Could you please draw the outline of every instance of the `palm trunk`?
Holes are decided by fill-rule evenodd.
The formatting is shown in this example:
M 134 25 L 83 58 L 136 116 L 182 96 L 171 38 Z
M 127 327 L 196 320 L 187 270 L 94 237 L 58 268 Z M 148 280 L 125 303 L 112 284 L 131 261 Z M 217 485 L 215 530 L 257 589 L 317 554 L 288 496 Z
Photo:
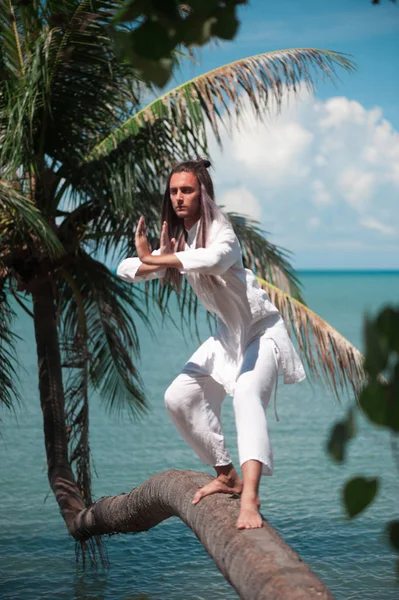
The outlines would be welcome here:
M 45 443 L 49 481 L 68 529 L 70 531 L 75 517 L 85 506 L 68 460 L 68 450 L 61 362 L 56 320 L 54 295 L 52 282 L 49 278 L 39 283 L 33 293 L 34 323 L 38 362 L 40 401 L 43 414 Z
M 262 529 L 242 531 L 237 530 L 236 525 L 239 509 L 239 500 L 223 494 L 218 494 L 205 498 L 196 506 L 191 503 L 196 490 L 210 480 L 210 476 L 190 471 L 169 471 L 154 476 L 127 494 L 104 498 L 77 516 L 70 531 L 76 539 L 85 540 L 93 536 L 115 533 L 130 533 L 148 530 L 171 516 L 178 516 L 191 528 L 225 577 L 236 590 L 240 597 L 245 600 L 332 600 L 331 594 L 300 558 L 282 539 L 266 520 Z

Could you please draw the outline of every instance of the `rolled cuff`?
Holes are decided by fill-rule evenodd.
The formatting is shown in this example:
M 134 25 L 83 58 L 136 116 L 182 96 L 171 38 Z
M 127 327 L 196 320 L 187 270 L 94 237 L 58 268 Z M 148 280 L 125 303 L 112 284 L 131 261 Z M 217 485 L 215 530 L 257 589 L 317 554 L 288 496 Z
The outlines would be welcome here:
M 126 259 L 121 262 L 117 269 L 117 275 L 126 281 L 133 283 L 137 283 L 150 280 L 164 277 L 167 269 L 161 269 L 143 276 L 140 275 L 136 275 L 138 269 L 143 263 L 136 257 L 132 257 Z

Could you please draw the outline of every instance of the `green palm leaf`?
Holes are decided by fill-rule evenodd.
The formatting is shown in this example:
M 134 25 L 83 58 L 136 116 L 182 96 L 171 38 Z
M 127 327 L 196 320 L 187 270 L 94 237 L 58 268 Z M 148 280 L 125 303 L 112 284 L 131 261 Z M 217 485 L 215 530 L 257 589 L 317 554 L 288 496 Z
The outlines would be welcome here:
M 62 245 L 51 227 L 38 208 L 27 198 L 20 193 L 8 181 L 0 180 L 0 224 L 4 233 L 0 245 L 0 258 L 12 254 L 14 250 L 12 242 L 14 235 L 23 231 L 25 235 L 31 235 L 36 237 L 44 247 L 51 257 L 59 256 L 63 251 Z
M 205 120 L 209 123 L 215 135 L 219 139 L 219 127 L 232 112 L 238 118 L 248 100 L 257 115 L 263 115 L 273 99 L 279 106 L 285 91 L 296 91 L 301 81 L 312 90 L 316 78 L 320 77 L 332 79 L 336 78 L 335 69 L 341 67 L 349 71 L 354 69 L 353 63 L 341 53 L 309 48 L 283 50 L 260 54 L 236 61 L 213 70 L 175 88 L 136 113 L 94 147 L 84 160 L 90 161 L 107 154 L 128 137 L 137 134 L 141 127 L 154 123 L 159 119 L 165 119 L 177 130 L 191 123 L 191 129 L 202 128 Z
M 11 0 L 3 0 L 0 4 L 0 26 L 1 54 L 3 58 L 3 65 L 15 75 L 19 76 L 24 74 L 23 42 L 21 39 L 21 35 L 18 27 L 20 19 L 20 7 L 14 6 Z
M 137 415 L 146 408 L 142 382 L 133 360 L 139 357 L 139 339 L 133 316 L 141 318 L 150 328 L 150 322 L 142 308 L 141 291 L 127 284 L 114 275 L 102 264 L 81 252 L 78 263 L 74 266 L 73 273 L 75 288 L 79 293 L 79 302 L 70 284 L 63 280 L 59 282 L 62 320 L 62 338 L 66 347 L 77 337 L 77 333 L 81 331 L 82 311 L 85 324 L 89 382 L 94 388 L 99 390 L 108 408 L 128 409 L 132 415 Z
M 12 409 L 15 402 L 19 402 L 20 398 L 19 391 L 17 386 L 18 376 L 16 369 L 18 362 L 17 354 L 15 344 L 17 337 L 12 331 L 12 324 L 15 314 L 8 302 L 3 286 L 4 280 L 0 269 L 0 403 L 8 409 Z
M 295 271 L 289 261 L 291 254 L 288 250 L 281 248 L 267 240 L 265 236 L 266 232 L 262 231 L 259 227 L 259 222 L 236 213 L 228 212 L 231 221 L 242 248 L 244 266 L 250 269 L 256 274 L 270 282 L 289 294 L 296 299 L 305 304 L 300 289 L 301 285 Z
M 323 380 L 330 388 L 340 402 L 342 390 L 353 391 L 357 398 L 365 383 L 366 377 L 363 365 L 364 357 L 356 347 L 328 323 L 302 303 L 263 279 L 258 277 L 259 283 L 268 293 L 273 303 L 279 310 L 287 326 L 288 331 L 294 335 L 297 342 L 300 354 L 313 376 Z

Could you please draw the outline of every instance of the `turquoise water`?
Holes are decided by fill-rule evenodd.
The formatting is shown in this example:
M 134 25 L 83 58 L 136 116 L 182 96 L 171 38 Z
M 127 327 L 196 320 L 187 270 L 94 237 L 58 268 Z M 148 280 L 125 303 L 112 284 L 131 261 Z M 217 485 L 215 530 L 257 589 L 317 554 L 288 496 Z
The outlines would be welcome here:
M 32 324 L 25 315 L 20 315 L 15 327 L 22 339 L 17 349 L 24 368 L 19 371 L 24 401 L 16 416 L 2 413 L 0 448 L 0 596 L 9 599 L 54 598 L 88 600 L 132 599 L 205 600 L 237 598 L 193 534 L 182 522 L 174 518 L 143 534 L 108 537 L 105 542 L 110 563 L 109 570 L 76 567 L 73 541 L 68 537 L 53 496 L 48 492 Z M 399 588 L 395 583 L 395 560 L 383 535 L 384 523 L 398 514 L 399 483 L 391 452 L 389 435 L 360 422 L 360 434 L 350 447 L 348 460 L 344 467 L 338 467 L 329 460 L 324 449 L 330 427 L 345 411 L 346 399 L 341 407 L 322 386 L 305 382 L 295 386 L 281 386 L 278 395 L 279 424 L 275 422 L 272 410 L 268 412 L 275 457 L 275 476 L 263 479 L 261 491 L 262 511 L 283 537 L 310 565 L 339 599 L 385 600 L 399 598 Z M 180 331 L 170 326 L 158 329 L 153 340 L 141 326 L 142 352 L 141 371 L 147 386 L 151 410 L 140 422 L 133 422 L 126 416 L 108 416 L 95 396 L 91 408 L 91 443 L 97 475 L 94 479 L 94 494 L 96 498 L 128 491 L 153 474 L 171 468 L 206 470 L 176 433 L 163 407 L 163 392 L 197 345 L 193 335 L 184 343 Z M 374 312 L 387 302 L 399 302 L 399 274 L 303 273 L 304 292 L 309 305 L 361 349 L 361 318 L 365 310 Z M 357 473 L 382 476 L 382 489 L 377 501 L 365 514 L 351 522 L 346 521 L 340 504 L 340 489 L 347 478 Z M 223 420 L 229 446 L 235 459 L 236 449 L 231 399 L 225 398 Z

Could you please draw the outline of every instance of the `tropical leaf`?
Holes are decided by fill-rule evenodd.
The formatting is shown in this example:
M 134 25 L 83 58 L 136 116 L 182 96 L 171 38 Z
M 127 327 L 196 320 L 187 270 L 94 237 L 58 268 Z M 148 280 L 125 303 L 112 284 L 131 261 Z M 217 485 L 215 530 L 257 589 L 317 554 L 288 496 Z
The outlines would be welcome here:
M 3 56 L 4 66 L 15 75 L 19 76 L 24 74 L 23 40 L 21 38 L 21 34 L 18 28 L 20 8 L 18 6 L 14 6 L 12 0 L 2 0 L 0 3 L 0 36 L 2 48 L 1 53 Z
M 225 126 L 227 117 L 239 117 L 248 101 L 257 115 L 262 116 L 273 100 L 279 107 L 284 94 L 297 91 L 301 81 L 313 91 L 317 77 L 336 79 L 335 68 L 340 67 L 350 71 L 354 69 L 353 63 L 341 53 L 309 48 L 300 48 L 270 52 L 248 57 L 223 66 L 195 78 L 168 92 L 135 114 L 97 144 L 86 157 L 87 162 L 107 154 L 128 137 L 136 135 L 143 126 L 151 125 L 160 119 L 166 119 L 176 131 L 190 123 L 192 130 L 203 128 L 205 121 L 209 123 L 217 139 L 220 140 L 219 130 L 221 125 Z
M 12 331 L 12 325 L 15 314 L 10 305 L 3 287 L 4 281 L 1 270 L 1 263 L 0 266 L 0 404 L 8 409 L 12 409 L 15 403 L 20 401 L 20 396 L 17 384 L 19 380 L 16 368 L 18 360 L 15 344 L 18 338 Z
M 51 257 L 59 256 L 63 251 L 62 245 L 51 227 L 36 206 L 27 198 L 21 194 L 8 181 L 0 180 L 0 223 L 4 232 L 9 233 L 11 240 L 14 233 L 23 231 L 34 236 L 39 240 Z M 10 245 L 5 234 L 0 245 L 0 256 L 7 254 L 13 251 L 12 244 L 10 248 Z
M 267 291 L 273 304 L 278 308 L 287 326 L 288 331 L 295 336 L 301 357 L 314 377 L 324 380 L 340 401 L 342 390 L 353 391 L 357 399 L 365 383 L 366 377 L 363 365 L 364 358 L 361 352 L 348 340 L 318 315 L 302 303 L 263 279 L 258 277 L 261 287 Z
M 59 176 L 65 178 L 94 144 L 121 124 L 131 113 L 132 107 L 139 106 L 139 98 L 143 84 L 135 75 L 133 65 L 119 61 L 107 30 L 115 11 L 122 3 L 117 0 L 65 0 L 47 2 L 46 10 L 35 2 L 19 8 L 16 14 L 16 25 L 24 44 L 24 77 L 11 77 L 5 86 L 0 102 L 4 110 L 0 117 L 0 132 L 2 129 L 2 162 L 15 171 L 20 164 L 31 165 L 38 171 L 46 161 L 53 167 L 57 166 Z M 0 43 L 2 63 L 5 69 L 16 53 L 6 45 L 7 30 L 0 28 Z
M 62 367 L 67 376 L 64 376 L 65 410 L 65 417 L 68 440 L 69 461 L 76 473 L 76 480 L 82 496 L 87 507 L 92 503 L 91 478 L 91 457 L 89 439 L 89 354 L 86 317 L 82 297 L 73 277 L 65 268 L 60 268 L 60 273 L 68 285 L 73 296 L 77 311 L 76 330 L 68 332 L 68 336 L 63 337 L 62 353 L 63 359 Z
M 107 408 L 121 410 L 126 407 L 132 415 L 137 415 L 146 408 L 142 382 L 133 360 L 139 357 L 139 339 L 133 316 L 141 318 L 151 329 L 149 320 L 142 308 L 142 304 L 139 300 L 143 292 L 126 283 L 114 275 L 102 264 L 81 252 L 78 263 L 73 269 L 74 291 L 71 285 L 63 280 L 59 282 L 60 298 L 60 307 L 62 322 L 62 340 L 66 347 L 70 341 L 76 339 L 76 333 L 79 329 L 83 310 L 87 337 L 88 373 L 90 385 L 99 390 Z M 79 301 L 77 301 L 76 289 L 79 293 Z
M 175 161 L 182 160 L 190 153 L 204 149 L 198 137 L 194 143 L 193 131 L 190 140 L 186 140 L 182 132 L 182 138 L 177 142 L 171 135 L 166 121 L 159 121 L 154 126 L 142 129 L 134 138 L 130 138 L 120 145 L 108 156 L 88 164 L 83 164 L 71 177 L 70 182 L 76 196 L 76 202 L 81 202 L 81 198 L 92 199 L 99 205 L 105 208 L 108 214 L 107 231 L 113 230 L 117 235 L 127 230 L 129 225 L 134 228 L 141 213 L 148 216 L 149 221 L 155 218 L 154 206 L 158 210 L 160 206 L 161 198 L 159 189 L 161 180 L 166 178 Z M 105 222 L 96 220 L 96 231 L 104 231 Z M 126 223 L 130 219 L 134 219 L 134 222 Z
M 65 395 L 65 416 L 68 434 L 69 456 L 70 465 L 76 469 L 76 479 L 83 498 L 88 507 L 92 502 L 91 479 L 91 457 L 89 439 L 89 396 L 88 373 L 88 359 L 85 349 L 85 339 L 77 335 L 74 340 L 69 340 L 69 346 L 63 348 L 65 355 L 63 366 L 67 374 L 64 385 Z
M 254 220 L 232 212 L 228 212 L 229 217 L 233 225 L 236 234 L 240 242 L 243 255 L 244 266 L 250 269 L 257 275 L 270 282 L 289 294 L 296 299 L 305 304 L 300 289 L 301 285 L 297 275 L 289 260 L 292 253 L 269 242 L 265 236 L 267 233 L 260 229 L 258 222 Z

